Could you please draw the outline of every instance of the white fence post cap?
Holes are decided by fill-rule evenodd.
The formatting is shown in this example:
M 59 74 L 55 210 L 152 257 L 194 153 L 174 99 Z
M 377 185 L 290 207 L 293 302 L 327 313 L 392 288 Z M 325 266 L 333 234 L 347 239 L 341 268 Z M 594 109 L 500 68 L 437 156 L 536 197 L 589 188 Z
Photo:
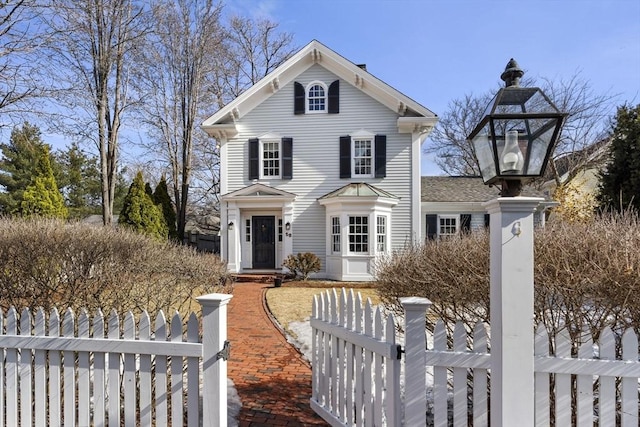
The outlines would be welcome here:
M 195 298 L 202 306 L 215 306 L 226 305 L 234 295 L 228 294 L 216 293 L 212 293 Z
M 400 302 L 406 310 L 426 308 L 427 309 L 433 304 L 429 299 L 421 297 L 400 297 Z

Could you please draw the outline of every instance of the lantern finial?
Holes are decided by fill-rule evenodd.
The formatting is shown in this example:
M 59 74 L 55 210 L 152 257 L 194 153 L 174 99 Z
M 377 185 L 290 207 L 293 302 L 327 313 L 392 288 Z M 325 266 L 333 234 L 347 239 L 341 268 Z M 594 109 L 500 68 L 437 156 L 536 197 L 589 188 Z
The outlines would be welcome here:
M 519 87 L 520 79 L 524 74 L 524 71 L 521 70 L 517 62 L 512 58 L 511 59 L 505 68 L 505 71 L 501 74 L 501 78 L 505 83 L 505 87 Z

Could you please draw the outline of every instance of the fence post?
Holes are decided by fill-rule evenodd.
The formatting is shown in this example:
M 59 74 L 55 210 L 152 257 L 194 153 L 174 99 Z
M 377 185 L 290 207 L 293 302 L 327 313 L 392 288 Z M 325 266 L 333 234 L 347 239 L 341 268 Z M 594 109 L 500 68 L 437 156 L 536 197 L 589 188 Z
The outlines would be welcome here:
M 227 425 L 227 360 L 218 357 L 218 353 L 222 350 L 227 337 L 227 305 L 233 296 L 228 294 L 213 293 L 196 298 L 202 307 L 202 314 L 203 318 L 202 325 L 203 363 L 202 384 L 203 427 L 222 427 Z
M 534 352 L 534 212 L 544 199 L 524 197 L 501 197 L 484 204 L 490 216 L 490 315 L 491 341 L 491 386 L 490 415 L 492 427 L 508 427 L 512 426 L 533 427 L 535 419 Z
M 426 298 L 414 297 L 399 298 L 405 312 L 405 390 L 404 425 L 415 427 L 426 426 L 426 411 L 427 407 L 426 394 L 426 322 L 425 315 L 432 302 Z

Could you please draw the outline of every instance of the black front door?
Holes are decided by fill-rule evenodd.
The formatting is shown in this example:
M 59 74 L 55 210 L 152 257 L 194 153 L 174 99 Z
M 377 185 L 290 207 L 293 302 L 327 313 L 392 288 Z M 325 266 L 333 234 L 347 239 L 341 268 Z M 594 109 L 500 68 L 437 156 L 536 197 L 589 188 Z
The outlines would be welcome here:
M 271 269 L 275 268 L 275 216 L 253 216 L 252 221 L 253 247 L 253 269 Z

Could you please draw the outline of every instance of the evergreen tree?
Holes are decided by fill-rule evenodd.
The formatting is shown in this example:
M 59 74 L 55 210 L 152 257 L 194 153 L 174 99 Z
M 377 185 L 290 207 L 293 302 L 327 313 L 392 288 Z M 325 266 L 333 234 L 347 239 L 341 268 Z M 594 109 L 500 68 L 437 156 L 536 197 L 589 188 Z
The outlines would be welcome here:
M 119 216 L 118 223 L 145 234 L 162 238 L 166 238 L 168 234 L 167 227 L 162 216 L 162 212 L 145 190 L 145 184 L 141 172 L 138 172 L 135 177 L 124 200 L 124 204 Z
M 598 199 L 602 208 L 615 210 L 631 208 L 640 211 L 640 103 L 635 107 L 625 106 L 619 107 L 617 113 L 611 138 L 610 153 L 611 158 L 601 176 Z
M 2 154 L 0 161 L 0 184 L 3 188 L 3 192 L 0 192 L 0 211 L 5 214 L 17 214 L 20 210 L 24 192 L 38 173 L 36 169 L 39 162 L 43 155 L 49 156 L 49 146 L 42 141 L 40 131 L 37 127 L 26 122 L 20 127 L 13 128 L 9 142 L 0 144 L 0 150 Z M 60 168 L 54 160 L 50 165 L 56 179 Z
M 41 154 L 35 168 L 35 173 L 30 184 L 24 191 L 22 195 L 22 200 L 20 204 L 20 210 L 23 216 L 31 216 L 35 215 L 49 217 L 62 218 L 66 218 L 68 214 L 63 197 L 59 190 L 51 166 L 49 150 L 45 149 Z
M 161 209 L 168 228 L 169 238 L 179 240 L 176 225 L 176 213 L 170 196 L 169 195 L 165 177 L 164 174 L 156 187 L 153 196 L 154 201 Z
M 70 217 L 75 218 L 82 218 L 88 215 L 101 213 L 101 191 L 100 172 L 98 166 L 98 161 L 96 157 L 90 157 L 81 150 L 77 143 L 73 143 L 66 151 L 58 152 L 57 155 L 58 161 L 62 169 L 61 176 L 61 180 L 57 182 L 62 191 L 65 198 L 65 202 L 69 210 Z

